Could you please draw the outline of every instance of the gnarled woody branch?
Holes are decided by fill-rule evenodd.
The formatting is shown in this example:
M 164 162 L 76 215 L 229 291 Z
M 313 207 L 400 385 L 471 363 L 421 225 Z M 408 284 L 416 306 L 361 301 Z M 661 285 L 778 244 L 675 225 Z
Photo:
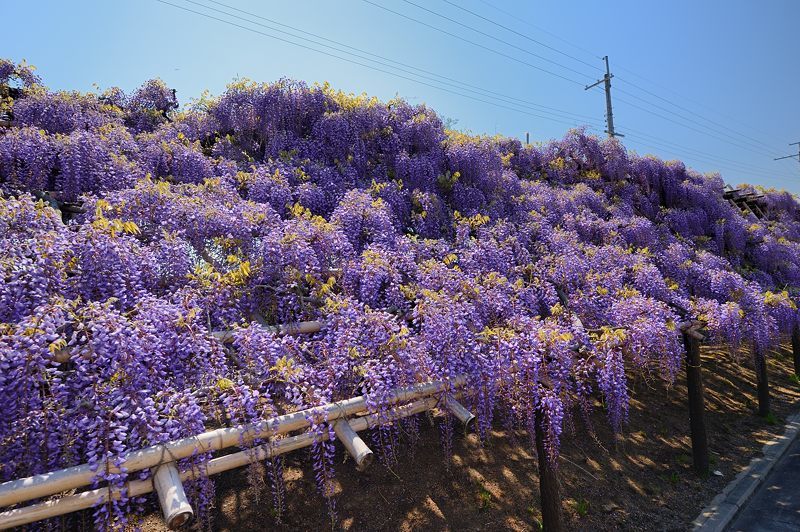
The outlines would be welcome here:
M 321 321 L 300 321 L 300 322 L 284 324 L 275 326 L 262 326 L 267 330 L 281 336 L 288 335 L 313 334 L 320 331 L 325 326 L 325 322 Z M 231 343 L 234 338 L 234 330 L 211 331 L 211 336 L 223 343 Z M 52 357 L 53 360 L 59 363 L 65 363 L 69 361 L 71 356 L 71 349 L 67 348 L 55 350 Z

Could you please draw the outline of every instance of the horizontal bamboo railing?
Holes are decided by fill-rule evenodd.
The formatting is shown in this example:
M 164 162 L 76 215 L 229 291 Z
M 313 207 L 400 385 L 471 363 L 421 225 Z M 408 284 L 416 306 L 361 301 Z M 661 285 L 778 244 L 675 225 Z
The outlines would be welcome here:
M 475 417 L 448 392 L 465 384 L 463 377 L 450 382 L 428 382 L 393 390 L 386 399 L 388 404 L 399 406 L 381 415 L 373 413 L 347 420 L 349 416 L 359 415 L 367 410 L 367 396 L 361 396 L 284 415 L 236 428 L 223 428 L 130 452 L 122 456 L 118 466 L 109 461 L 105 466 L 110 473 L 135 472 L 150 468 L 155 471 L 151 479 L 127 482 L 124 492 L 130 497 L 157 491 L 167 525 L 175 529 L 193 516 L 180 481 L 200 476 L 197 470 L 178 472 L 175 462 L 202 453 L 248 444 L 256 440 L 271 440 L 267 444 L 209 460 L 205 466 L 206 474 L 211 475 L 311 445 L 319 437 L 309 432 L 276 440 L 271 438 L 310 427 L 310 419 L 320 419 L 331 422 L 336 435 L 354 459 L 360 471 L 372 462 L 373 454 L 356 432 L 434 408 L 441 402 L 433 395 L 444 394 L 442 406 L 467 425 Z M 87 463 L 56 471 L 11 481 L 0 484 L 0 508 L 81 488 L 91 484 L 96 477 L 97 467 Z M 10 510 L 0 513 L 0 530 L 93 507 L 121 495 L 121 490 L 111 487 L 102 487 Z M 277 334 L 313 334 L 324 328 L 324 322 L 313 321 L 269 327 Z M 222 342 L 232 341 L 234 335 L 229 331 L 211 333 Z M 59 357 L 68 360 L 70 353 L 64 352 Z
M 104 503 L 111 499 L 119 499 L 123 492 L 129 497 L 141 496 L 155 490 L 154 479 L 128 481 L 123 489 L 108 487 L 99 488 L 38 503 L 0 513 L 0 530 L 6 529 L 90 508 Z M 177 478 L 181 481 L 196 479 L 206 475 L 210 476 L 309 446 L 318 441 L 322 441 L 328 438 L 327 430 L 320 433 L 308 432 L 276 440 L 241 451 L 209 460 L 202 468 L 187 469 L 178 473 Z M 361 431 L 426 411 L 431 410 L 439 405 L 440 400 L 432 396 L 428 396 L 403 405 L 381 414 L 373 413 L 347 420 L 348 430 L 355 432 Z M 169 510 L 172 503 L 165 497 L 160 497 L 167 524 L 172 528 L 187 521 L 178 514 L 171 516 L 177 520 L 170 521 Z M 160 466 L 158 472 L 165 465 L 174 465 L 173 461 Z M 191 513 L 190 508 L 184 512 Z

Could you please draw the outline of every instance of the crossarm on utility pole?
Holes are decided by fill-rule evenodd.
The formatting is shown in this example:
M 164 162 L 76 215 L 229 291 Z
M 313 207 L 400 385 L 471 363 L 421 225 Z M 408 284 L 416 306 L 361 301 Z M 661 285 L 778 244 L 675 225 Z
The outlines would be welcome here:
M 604 59 L 606 67 L 606 72 L 603 78 L 590 85 L 585 86 L 585 91 L 604 83 L 605 96 L 606 98 L 606 118 L 607 128 L 606 132 L 610 138 L 617 137 L 624 137 L 624 135 L 617 133 L 614 128 L 612 103 L 611 96 L 611 80 L 614 76 L 610 72 L 608 56 L 605 56 Z

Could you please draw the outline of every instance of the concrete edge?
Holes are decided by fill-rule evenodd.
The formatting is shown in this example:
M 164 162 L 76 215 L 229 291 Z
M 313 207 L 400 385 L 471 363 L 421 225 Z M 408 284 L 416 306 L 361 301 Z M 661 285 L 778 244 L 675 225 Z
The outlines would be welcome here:
M 763 446 L 763 456 L 753 458 L 747 468 L 742 471 L 705 507 L 691 524 L 694 531 L 709 532 L 722 532 L 726 528 L 748 501 L 769 474 L 774 466 L 783 456 L 800 433 L 800 411 L 788 416 L 783 435 L 777 437 Z

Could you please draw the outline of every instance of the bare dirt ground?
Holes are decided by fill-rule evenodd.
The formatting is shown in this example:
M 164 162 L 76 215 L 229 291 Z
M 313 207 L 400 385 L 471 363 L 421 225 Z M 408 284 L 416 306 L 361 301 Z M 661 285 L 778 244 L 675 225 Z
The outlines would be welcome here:
M 600 409 L 592 420 L 595 430 L 591 434 L 580 420 L 564 434 L 559 466 L 565 519 L 569 530 L 686 530 L 699 511 L 761 450 L 762 445 L 783 431 L 784 418 L 800 406 L 800 385 L 792 381 L 791 351 L 785 346 L 774 352 L 769 364 L 774 419 L 766 420 L 756 416 L 755 375 L 747 352 L 738 360 L 719 348 L 704 348 L 703 361 L 707 424 L 713 469 L 722 473 L 702 480 L 692 473 L 685 381 L 683 373 L 670 388 L 659 380 L 633 379 L 630 417 L 623 434 L 612 434 Z M 497 429 L 483 447 L 474 434 L 456 434 L 449 469 L 443 459 L 438 427 L 424 419 L 419 443 L 404 452 L 397 467 L 389 469 L 376 462 L 365 473 L 358 473 L 340 450 L 337 455 L 336 503 L 339 521 L 332 525 L 324 500 L 318 493 L 307 453 L 300 451 L 287 455 L 285 468 L 287 511 L 281 524 L 277 524 L 268 485 L 260 494 L 249 487 L 245 469 L 216 476 L 217 505 L 211 526 L 215 530 L 243 531 L 270 530 L 540 530 L 537 463 L 528 437 L 522 433 L 510 434 Z M 156 508 L 141 523 L 146 531 L 167 530 Z

